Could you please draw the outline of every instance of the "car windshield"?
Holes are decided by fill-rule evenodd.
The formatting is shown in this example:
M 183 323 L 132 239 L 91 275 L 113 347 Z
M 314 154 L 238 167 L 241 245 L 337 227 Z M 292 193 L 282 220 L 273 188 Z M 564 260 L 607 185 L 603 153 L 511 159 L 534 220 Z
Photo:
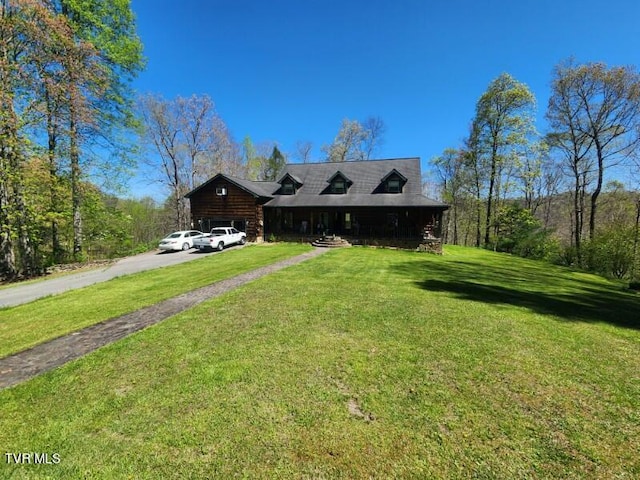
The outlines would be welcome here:
M 177 232 L 173 233 L 166 238 L 177 238 L 181 237 L 182 233 L 180 232 Z
M 224 235 L 226 234 L 226 231 L 223 229 L 213 229 L 211 232 L 212 235 L 217 235 L 215 236 Z

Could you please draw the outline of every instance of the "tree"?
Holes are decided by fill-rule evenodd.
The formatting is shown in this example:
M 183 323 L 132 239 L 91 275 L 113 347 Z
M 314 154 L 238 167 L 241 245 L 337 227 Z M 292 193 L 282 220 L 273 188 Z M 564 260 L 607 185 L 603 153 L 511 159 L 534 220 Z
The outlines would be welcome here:
M 27 138 L 27 127 L 33 128 L 37 121 L 39 93 L 46 77 L 42 75 L 42 58 L 61 66 L 61 61 L 70 55 L 69 48 L 72 44 L 72 36 L 67 24 L 54 15 L 47 2 L 36 0 L 24 0 L 20 2 L 9 0 L 0 0 L 0 223 L 2 227 L 0 234 L 0 275 L 10 279 L 37 274 L 42 270 L 31 227 L 33 211 L 25 194 L 25 167 L 32 149 L 32 143 Z M 82 44 L 73 49 L 73 53 L 87 51 Z M 62 52 L 57 57 L 54 52 Z
M 124 137 L 116 135 L 120 130 L 130 128 L 134 125 L 134 117 L 132 112 L 133 96 L 129 86 L 130 80 L 143 68 L 142 45 L 135 31 L 135 19 L 128 0 L 109 2 L 98 0 L 59 0 L 59 4 L 53 4 L 68 20 L 73 31 L 74 42 L 62 59 L 61 65 L 65 73 L 67 100 L 69 151 L 71 174 L 74 233 L 74 256 L 78 258 L 82 255 L 82 236 L 81 191 L 80 184 L 83 170 L 81 165 L 82 143 L 90 139 L 94 140 L 103 139 L 110 145 Z M 77 47 L 90 46 L 92 51 Z
M 303 163 L 309 163 L 311 160 L 311 155 L 313 148 L 313 143 L 309 141 L 296 141 L 294 156 L 296 159 Z
M 525 258 L 544 259 L 558 258 L 558 243 L 548 230 L 542 228 L 540 220 L 533 215 L 529 209 L 523 208 L 514 203 L 501 206 L 496 217 L 496 251 L 511 253 Z
M 531 136 L 534 132 L 533 124 L 535 105 L 535 98 L 526 85 L 517 81 L 508 74 L 504 73 L 491 82 L 487 90 L 480 98 L 476 106 L 476 113 L 473 123 L 473 130 L 476 137 L 477 154 L 485 158 L 489 168 L 489 180 L 486 204 L 485 229 L 484 244 L 488 247 L 490 240 L 490 226 L 492 221 L 493 209 L 503 172 L 518 155 L 528 144 Z
M 274 146 L 271 155 L 268 159 L 266 163 L 263 175 L 263 179 L 267 181 L 274 181 L 278 180 L 277 176 L 279 172 L 283 169 L 286 164 L 286 159 L 280 151 L 277 146 Z
M 560 152 L 562 159 L 562 163 L 569 172 L 573 181 L 573 239 L 578 262 L 581 263 L 583 230 L 585 209 L 585 201 L 587 189 L 591 181 L 593 166 L 592 155 L 593 139 L 580 128 L 581 103 L 575 93 L 578 89 L 579 78 L 575 76 L 566 74 L 564 67 L 558 65 L 554 71 L 552 83 L 552 91 L 546 115 L 550 125 L 551 131 L 547 136 L 547 144 L 553 149 Z
M 444 151 L 442 155 L 433 159 L 432 163 L 442 184 L 442 196 L 443 200 L 451 205 L 450 211 L 447 216 L 447 227 L 445 227 L 445 237 L 444 241 L 448 242 L 448 234 L 450 227 L 452 231 L 452 244 L 459 244 L 459 216 L 463 191 L 465 184 L 465 160 L 463 151 L 449 148 Z
M 160 171 L 160 182 L 168 188 L 173 203 L 174 221 L 174 228 L 181 229 L 186 228 L 186 206 L 182 196 L 188 192 L 190 174 L 185 175 L 185 166 L 180 137 L 180 122 L 174 105 L 157 96 L 147 95 L 141 99 L 140 109 L 144 126 L 145 139 L 153 146 L 154 152 L 158 155 Z M 151 159 L 150 164 L 154 168 L 157 162 Z
M 385 130 L 384 122 L 378 117 L 370 117 L 362 123 L 356 120 L 343 119 L 340 129 L 332 144 L 323 146 L 321 150 L 325 153 L 327 162 L 337 162 L 369 160 L 382 144 Z
M 487 177 L 487 170 L 486 159 L 480 152 L 479 132 L 476 124 L 472 123 L 469 136 L 465 140 L 465 147 L 463 155 L 465 169 L 469 172 L 467 187 L 469 191 L 474 197 L 475 209 L 475 246 L 480 248 L 481 242 L 481 229 L 483 198 L 483 193 L 486 189 Z
M 169 189 L 169 196 L 173 205 L 175 228 L 184 229 L 188 226 L 187 204 L 183 198 L 186 193 L 218 172 L 222 172 L 233 175 L 244 175 L 244 170 L 241 166 L 242 160 L 235 144 L 228 133 L 226 126 L 215 110 L 213 102 L 208 96 L 193 96 L 189 98 L 178 97 L 173 100 L 166 100 L 159 96 L 147 95 L 140 98 L 140 109 L 144 130 L 144 139 L 155 154 L 148 162 L 156 174 L 157 180 Z
M 63 240 L 66 218 L 73 218 L 73 250 L 77 257 L 81 257 L 84 234 L 82 227 L 82 194 L 89 186 L 83 180 L 87 174 L 91 147 L 111 160 L 124 158 L 126 130 L 134 125 L 129 81 L 142 66 L 141 45 L 135 33 L 135 24 L 128 0 L 105 2 L 93 0 L 0 0 L 0 224 L 0 274 L 7 279 L 38 274 L 46 263 L 63 259 Z M 41 251 L 46 237 L 50 238 L 51 254 L 48 260 Z M 50 227 L 44 228 L 44 222 L 49 222 Z
M 583 151 L 588 146 L 593 155 L 595 166 L 595 185 L 590 197 L 589 234 L 592 240 L 595 233 L 599 197 L 602 191 L 606 169 L 629 158 L 640 144 L 640 77 L 633 67 L 617 67 L 607 68 L 603 63 L 590 63 L 576 66 L 571 59 L 556 67 L 554 74 L 552 103 L 550 99 L 548 116 L 552 118 L 556 129 L 561 133 L 575 130 L 575 140 Z
M 251 180 L 256 180 L 259 176 L 260 167 L 260 163 L 257 157 L 256 151 L 255 147 L 251 138 L 247 135 L 242 142 L 242 160 L 246 168 L 247 172 L 247 178 Z
M 384 143 L 384 136 L 386 132 L 386 126 L 384 122 L 380 117 L 374 116 L 370 116 L 363 121 L 362 126 L 365 134 L 362 145 L 363 160 L 370 160 L 377 153 Z

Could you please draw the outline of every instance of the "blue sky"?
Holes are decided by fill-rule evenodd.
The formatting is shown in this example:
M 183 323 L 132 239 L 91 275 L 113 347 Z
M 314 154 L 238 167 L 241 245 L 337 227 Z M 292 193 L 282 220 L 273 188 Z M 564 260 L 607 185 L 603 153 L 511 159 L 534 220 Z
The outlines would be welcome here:
M 640 2 L 636 0 L 541 0 L 529 2 L 514 0 L 338 0 L 143 0 L 131 0 L 147 60 L 147 68 L 132 84 L 138 92 L 162 94 L 167 100 L 178 95 L 209 94 L 237 142 L 249 135 L 255 143 L 275 140 L 284 152 L 293 152 L 296 141 L 311 141 L 314 145 L 313 159 L 322 160 L 320 147 L 333 141 L 343 119 L 362 120 L 369 116 L 380 116 L 388 128 L 378 158 L 421 157 L 424 171 L 430 159 L 449 147 L 457 147 L 467 132 L 477 100 L 492 80 L 505 71 L 528 85 L 538 100 L 538 130 L 545 131 L 544 120 L 552 68 L 570 55 L 580 62 L 602 61 L 610 65 L 640 65 Z

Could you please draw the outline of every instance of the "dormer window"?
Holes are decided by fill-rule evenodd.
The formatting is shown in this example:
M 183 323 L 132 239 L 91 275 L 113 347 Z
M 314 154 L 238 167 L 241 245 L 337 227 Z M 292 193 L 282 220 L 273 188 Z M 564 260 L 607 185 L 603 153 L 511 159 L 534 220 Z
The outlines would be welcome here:
M 403 188 L 407 181 L 407 178 L 402 175 L 395 169 L 394 169 L 382 179 L 381 182 L 382 191 L 385 193 L 389 193 L 398 194 L 403 192 Z
M 394 179 L 389 179 L 387 182 L 387 189 L 388 193 L 401 193 L 401 186 L 400 179 L 398 178 L 392 178 Z
M 292 175 L 287 172 L 280 180 L 278 183 L 280 183 L 280 188 L 278 192 L 281 195 L 295 195 L 297 190 L 303 185 L 301 181 Z
M 345 182 L 343 178 L 337 178 L 332 182 L 331 187 L 331 192 L 337 194 L 342 194 L 346 193 L 346 186 Z
M 326 181 L 330 184 L 322 193 L 329 194 L 346 194 L 349 188 L 353 182 L 346 177 L 346 176 L 339 171 Z
M 282 192 L 280 192 L 284 195 L 291 195 L 295 194 L 295 185 L 291 182 L 286 182 L 282 184 Z

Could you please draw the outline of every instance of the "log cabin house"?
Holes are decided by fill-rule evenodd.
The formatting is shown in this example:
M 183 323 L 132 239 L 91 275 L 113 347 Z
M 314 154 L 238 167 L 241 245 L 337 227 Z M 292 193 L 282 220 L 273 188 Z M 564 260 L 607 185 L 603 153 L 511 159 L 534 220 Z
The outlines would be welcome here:
M 215 226 L 232 226 L 245 231 L 249 241 L 260 241 L 270 238 L 312 239 L 325 234 L 335 234 L 345 237 L 353 243 L 369 243 L 392 244 L 400 241 L 418 244 L 426 236 L 440 238 L 442 214 L 449 206 L 423 196 L 420 158 L 403 159 L 377 160 L 338 163 L 288 164 L 279 175 L 277 182 L 251 181 L 223 174 L 218 174 L 186 195 L 190 202 L 193 227 L 206 232 Z

